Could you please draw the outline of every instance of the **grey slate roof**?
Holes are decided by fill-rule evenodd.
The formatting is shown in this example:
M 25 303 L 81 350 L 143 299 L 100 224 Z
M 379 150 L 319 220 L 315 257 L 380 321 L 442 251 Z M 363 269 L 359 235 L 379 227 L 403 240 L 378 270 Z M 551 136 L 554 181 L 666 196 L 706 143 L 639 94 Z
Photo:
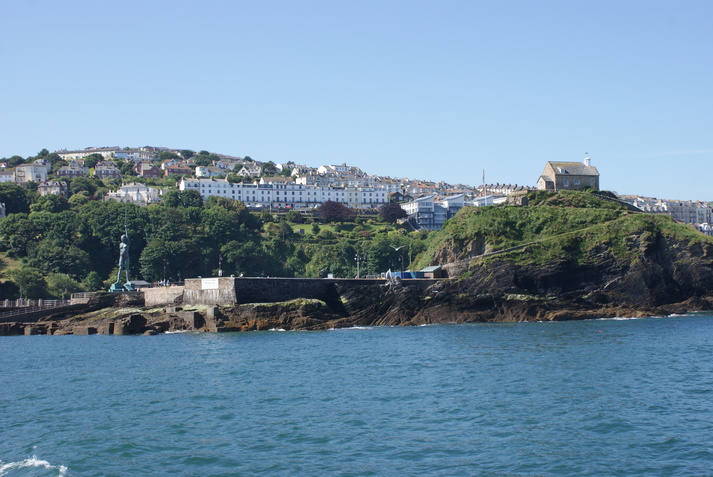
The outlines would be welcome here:
M 559 162 L 549 161 L 549 163 L 557 174 L 564 174 L 584 176 L 599 176 L 598 170 L 593 166 L 588 166 L 581 162 Z

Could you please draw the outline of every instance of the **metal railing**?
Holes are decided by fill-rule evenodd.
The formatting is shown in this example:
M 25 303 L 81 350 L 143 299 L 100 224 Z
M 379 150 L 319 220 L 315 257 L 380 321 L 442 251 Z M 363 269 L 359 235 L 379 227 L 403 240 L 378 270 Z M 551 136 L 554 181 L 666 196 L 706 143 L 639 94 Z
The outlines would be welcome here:
M 15 309 L 0 313 L 0 320 L 4 321 L 13 316 L 25 315 L 50 309 L 55 309 L 71 305 L 71 300 L 29 300 L 21 299 L 19 300 L 5 300 L 0 302 L 3 307 L 16 307 Z M 13 305 L 9 305 L 8 303 L 13 303 Z
M 25 299 L 9 300 L 0 300 L 0 308 L 40 308 L 42 309 L 69 305 L 72 300 L 61 300 L 45 299 L 33 300 Z

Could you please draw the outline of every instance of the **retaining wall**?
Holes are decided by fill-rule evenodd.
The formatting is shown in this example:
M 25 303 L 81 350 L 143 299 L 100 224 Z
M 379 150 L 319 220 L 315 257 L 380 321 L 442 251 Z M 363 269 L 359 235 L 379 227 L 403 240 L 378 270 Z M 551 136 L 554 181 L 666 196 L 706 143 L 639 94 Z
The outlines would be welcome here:
M 184 287 L 180 286 L 176 286 L 172 287 L 145 288 L 139 291 L 144 294 L 144 305 L 148 307 L 152 306 L 176 304 L 180 304 L 182 301 L 184 293 Z
M 183 304 L 196 305 L 227 305 L 253 303 L 273 303 L 301 298 L 318 299 L 330 303 L 335 303 L 340 300 L 335 285 L 346 286 L 373 286 L 384 285 L 387 281 L 379 279 L 320 279 L 298 278 L 246 278 L 228 277 L 226 278 L 194 279 L 186 279 L 183 300 Z M 404 284 L 417 285 L 424 289 L 439 280 L 413 279 L 402 280 Z

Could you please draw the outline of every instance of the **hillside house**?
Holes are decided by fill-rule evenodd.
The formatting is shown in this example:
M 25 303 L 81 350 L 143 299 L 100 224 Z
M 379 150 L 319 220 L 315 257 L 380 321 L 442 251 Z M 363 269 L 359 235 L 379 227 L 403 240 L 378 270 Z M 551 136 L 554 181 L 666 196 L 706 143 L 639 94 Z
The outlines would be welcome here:
M 32 163 L 30 164 L 21 164 L 15 167 L 15 179 L 18 184 L 24 184 L 29 181 L 42 182 L 47 180 L 47 168 L 45 165 Z
M 246 177 L 257 177 L 261 176 L 262 172 L 261 166 L 255 163 L 246 163 L 237 173 L 238 175 Z
M 155 203 L 161 200 L 162 191 L 159 189 L 149 187 L 143 184 L 135 183 L 131 183 L 123 186 L 115 192 L 111 192 L 105 195 L 104 201 L 113 200 L 120 202 L 129 202 L 141 205 L 147 205 L 151 203 Z
M 406 211 L 409 221 L 414 228 L 422 230 L 440 230 L 446 221 L 454 216 L 465 204 L 464 198 L 463 194 L 445 197 L 439 200 L 435 194 L 418 198 L 410 202 L 401 204 L 402 209 Z
M 63 181 L 47 181 L 39 184 L 37 190 L 40 196 L 53 195 L 58 195 L 67 199 L 69 195 L 69 189 L 67 184 Z
M 133 170 L 140 176 L 146 178 L 157 178 L 163 175 L 162 171 L 157 167 L 151 163 L 147 161 L 140 161 L 134 165 Z
M 581 190 L 588 188 L 599 190 L 599 173 L 595 166 L 591 166 L 591 160 L 587 155 L 582 162 L 562 162 L 548 161 L 537 183 L 537 190 L 544 190 L 555 191 L 564 190 Z
M 121 175 L 120 171 L 114 162 L 110 161 L 100 161 L 95 165 L 94 170 L 94 174 L 97 178 L 102 179 L 120 179 Z
M 206 178 L 222 176 L 226 175 L 227 171 L 215 166 L 197 166 L 195 170 L 195 176 L 198 178 Z
M 57 171 L 56 174 L 57 177 L 65 177 L 71 179 L 79 177 L 84 177 L 88 174 L 89 168 L 82 165 L 78 162 L 73 160 L 68 165 L 60 167 Z
M 2 169 L 4 170 L 0 170 L 0 183 L 7 182 L 15 182 L 15 173 L 14 169 Z
M 192 169 L 188 166 L 184 164 L 180 163 L 181 164 L 176 164 L 170 165 L 165 167 L 164 172 L 165 176 L 178 175 L 192 175 L 193 173 Z

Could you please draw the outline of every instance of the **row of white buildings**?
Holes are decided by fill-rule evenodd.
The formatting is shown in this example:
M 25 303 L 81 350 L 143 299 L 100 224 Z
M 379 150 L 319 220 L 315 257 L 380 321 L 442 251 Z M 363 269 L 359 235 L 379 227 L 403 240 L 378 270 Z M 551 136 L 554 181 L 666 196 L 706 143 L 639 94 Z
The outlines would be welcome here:
M 389 202 L 391 193 L 400 192 L 398 185 L 376 187 L 307 185 L 294 182 L 287 178 L 264 178 L 254 183 L 232 183 L 224 179 L 194 179 L 184 178 L 179 185 L 180 191 L 194 190 L 204 198 L 215 196 L 239 200 L 252 208 L 290 208 L 295 209 L 314 208 L 328 201 L 334 201 L 355 209 L 366 209 L 377 208 Z M 400 204 L 408 216 L 408 220 L 415 229 L 439 230 L 448 219 L 452 217 L 465 205 L 478 206 L 492 205 L 506 199 L 498 199 L 491 195 L 468 200 L 464 193 L 441 197 L 434 193 Z
M 258 182 L 252 182 L 232 183 L 225 179 L 196 179 L 184 178 L 179 185 L 180 190 L 195 190 L 204 198 L 212 196 L 224 197 L 242 201 L 249 207 L 257 208 L 264 207 L 289 208 L 313 208 L 329 201 L 337 202 L 356 209 L 367 209 L 381 206 L 389 201 L 389 193 L 398 191 L 385 187 L 358 187 L 350 186 L 342 187 L 307 185 L 294 182 L 290 178 L 275 177 L 271 178 L 263 178 Z
M 619 195 L 620 199 L 635 206 L 645 212 L 657 214 L 665 214 L 669 215 L 679 222 L 691 224 L 708 224 L 713 223 L 713 208 L 710 203 L 701 201 L 693 201 L 669 200 L 646 197 L 627 195 Z

